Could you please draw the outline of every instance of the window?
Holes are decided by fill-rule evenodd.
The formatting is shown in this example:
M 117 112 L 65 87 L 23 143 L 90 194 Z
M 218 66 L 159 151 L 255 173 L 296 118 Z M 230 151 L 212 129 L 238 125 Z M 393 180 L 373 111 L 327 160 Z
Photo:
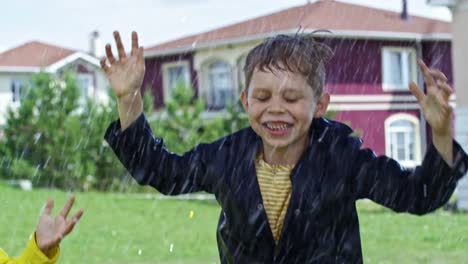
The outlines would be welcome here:
M 179 62 L 175 62 L 167 63 L 163 65 L 163 77 L 164 97 L 166 101 L 169 98 L 172 91 L 177 85 L 181 83 L 184 85 L 190 85 L 190 72 L 189 63 L 186 61 L 181 61 Z
M 81 100 L 85 101 L 86 99 L 90 94 L 90 89 L 92 89 L 93 85 L 93 75 L 89 74 L 79 73 L 77 76 L 77 84 L 80 91 Z
M 234 90 L 232 77 L 232 73 L 230 65 L 222 61 L 215 61 L 209 65 L 208 69 L 209 89 L 209 93 L 206 99 L 209 106 L 214 108 L 221 109 L 226 107 L 228 103 L 234 103 Z
M 396 160 L 405 167 L 414 167 L 421 161 L 420 148 L 420 139 L 419 122 L 416 117 L 406 114 L 399 114 L 392 116 L 385 121 L 386 139 L 386 155 Z
M 21 99 L 22 89 L 23 84 L 22 83 L 20 80 L 12 80 L 11 83 L 12 101 L 14 103 L 20 103 Z
M 245 76 L 243 71 L 246 61 L 246 55 L 244 55 L 240 57 L 237 63 L 238 82 L 239 85 L 238 90 L 238 94 L 240 94 L 240 91 L 245 88 L 246 82 Z
M 391 156 L 397 160 L 402 161 L 414 161 L 414 154 L 415 132 L 414 125 L 410 122 L 405 120 L 401 120 L 395 122 L 390 125 L 391 145 L 390 144 L 391 150 Z
M 416 68 L 416 53 L 414 49 L 408 48 L 390 48 L 388 47 L 383 49 L 382 54 L 382 63 L 383 85 L 383 89 L 386 91 L 403 91 L 408 90 L 409 84 L 412 81 L 416 81 L 417 77 Z

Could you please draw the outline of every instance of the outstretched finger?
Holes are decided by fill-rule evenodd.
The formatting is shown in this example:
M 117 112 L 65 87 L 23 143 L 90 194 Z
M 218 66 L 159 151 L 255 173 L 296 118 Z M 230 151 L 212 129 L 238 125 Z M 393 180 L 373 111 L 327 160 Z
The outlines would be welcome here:
M 442 93 L 443 93 L 446 99 L 448 99 L 451 95 L 453 92 L 452 88 L 445 82 L 438 81 L 438 84 Z
M 120 35 L 118 31 L 114 31 L 114 36 L 116 43 L 118 54 L 120 59 L 125 59 L 126 57 L 124 46 L 123 46 Z
M 47 201 L 43 211 L 43 214 L 47 215 L 51 215 L 54 205 L 54 203 L 53 199 L 49 198 L 48 201 Z
M 425 95 L 424 93 L 415 82 L 411 82 L 409 87 L 410 91 L 416 98 L 419 103 L 421 103 L 425 97 Z
M 103 72 L 108 72 L 109 68 L 108 64 L 107 66 L 106 58 L 102 58 L 100 61 L 101 68 L 105 71 Z
M 70 220 L 66 222 L 66 226 L 64 230 L 63 231 L 62 236 L 64 236 L 68 234 L 72 231 L 74 227 L 81 217 L 84 211 L 83 209 L 80 209 Z
M 444 73 L 439 70 L 435 69 L 431 69 L 430 72 L 431 75 L 438 80 L 440 80 L 442 82 L 447 82 L 448 80 L 448 79 Z
M 111 65 L 115 63 L 116 60 L 112 52 L 111 46 L 110 44 L 106 44 L 105 48 L 106 54 L 108 60 Z
M 63 218 L 66 218 L 68 215 L 73 205 L 75 198 L 76 197 L 72 196 L 70 198 L 65 205 L 61 211 L 60 214 Z
M 143 47 L 139 47 L 137 51 L 137 59 L 138 63 L 144 63 L 144 51 Z
M 82 208 L 78 210 L 72 218 L 72 220 L 76 221 L 77 223 L 79 220 L 82 216 L 84 212 L 84 208 L 83 210 Z
M 430 70 L 426 65 L 423 60 L 419 59 L 418 62 L 418 64 L 424 76 L 425 82 L 426 84 L 428 89 L 433 87 L 436 85 L 432 76 L 430 73 Z
M 131 56 L 138 55 L 139 47 L 138 40 L 138 36 L 136 31 L 133 31 L 132 34 L 132 44 L 131 55 L 133 55 Z

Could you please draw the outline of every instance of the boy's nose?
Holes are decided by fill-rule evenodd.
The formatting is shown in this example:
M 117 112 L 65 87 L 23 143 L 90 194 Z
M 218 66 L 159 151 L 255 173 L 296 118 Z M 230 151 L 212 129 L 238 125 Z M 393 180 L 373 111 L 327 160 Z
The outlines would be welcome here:
M 273 96 L 270 104 L 267 110 L 268 110 L 269 113 L 284 113 L 285 111 L 284 107 L 283 106 L 282 98 L 281 98 L 278 96 Z
M 268 110 L 269 113 L 284 113 L 285 111 L 282 107 L 278 106 L 271 106 L 273 107 L 269 107 Z

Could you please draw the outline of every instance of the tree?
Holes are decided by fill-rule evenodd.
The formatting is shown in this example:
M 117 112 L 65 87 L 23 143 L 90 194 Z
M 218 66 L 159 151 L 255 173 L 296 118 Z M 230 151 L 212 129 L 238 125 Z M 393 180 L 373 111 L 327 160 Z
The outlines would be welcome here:
M 17 110 L 9 109 L 7 115 L 7 120 L 4 132 L 3 148 L 7 157 L 8 171 L 7 176 L 14 178 L 26 178 L 31 179 L 35 185 L 47 185 L 64 187 L 79 179 L 83 173 L 80 163 L 80 153 L 74 150 L 80 145 L 80 125 L 77 110 L 79 106 L 78 100 L 80 96 L 74 75 L 65 72 L 61 79 L 56 79 L 45 73 L 39 73 L 33 77 L 32 85 L 23 86 L 24 95 L 20 106 Z
M 201 98 L 195 99 L 193 89 L 182 82 L 178 82 L 166 102 L 164 110 L 152 124 L 153 130 L 158 137 L 162 137 L 167 147 L 172 151 L 180 154 L 190 149 L 198 143 L 213 139 L 219 133 L 205 129 L 204 120 L 200 117 L 205 108 L 205 104 Z
M 119 186 L 120 182 L 127 174 L 125 170 L 103 138 L 106 130 L 110 123 L 118 118 L 116 101 L 109 88 L 109 103 L 105 104 L 96 102 L 89 98 L 82 100 L 74 75 L 67 71 L 62 77 L 57 77 L 44 73 L 40 73 L 34 76 L 31 85 L 23 88 L 25 92 L 18 109 L 9 109 L 3 139 L 0 143 L 0 150 L 3 158 L 1 163 L 5 177 L 12 179 L 30 179 L 35 186 L 57 187 L 64 189 L 72 189 L 87 190 L 91 189 L 108 190 Z M 145 111 L 152 111 L 152 96 L 148 91 L 145 95 Z

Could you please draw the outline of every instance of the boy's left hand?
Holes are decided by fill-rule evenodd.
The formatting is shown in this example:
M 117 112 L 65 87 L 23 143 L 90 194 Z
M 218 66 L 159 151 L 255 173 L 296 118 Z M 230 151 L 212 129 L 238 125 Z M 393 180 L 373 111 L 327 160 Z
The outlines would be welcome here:
M 55 218 L 51 215 L 53 207 L 53 200 L 51 199 L 48 200 L 43 212 L 39 219 L 39 222 L 36 231 L 36 241 L 39 248 L 44 254 L 50 257 L 48 253 L 50 249 L 58 245 L 63 238 L 72 231 L 75 225 L 83 214 L 83 209 L 79 209 L 77 213 L 71 218 L 67 219 L 67 217 L 73 205 L 75 198 L 73 195 Z
M 416 83 L 412 82 L 410 85 L 410 91 L 417 99 L 421 107 L 425 117 L 432 130 L 432 142 L 434 146 L 448 165 L 453 167 L 452 120 L 453 109 L 449 104 L 449 98 L 453 91 L 447 83 L 447 77 L 439 70 L 428 68 L 422 60 L 418 60 L 418 64 L 424 76 L 427 90 L 427 94 L 424 94 L 423 90 L 418 87 Z
M 421 107 L 427 121 L 431 127 L 434 135 L 444 137 L 451 137 L 451 126 L 453 109 L 449 104 L 449 98 L 453 91 L 447 83 L 447 77 L 440 70 L 428 68 L 422 60 L 418 60 L 418 64 L 424 76 L 427 90 L 427 94 L 424 94 L 423 90 L 419 88 L 417 84 L 413 81 L 410 85 L 410 91 L 417 99 Z

